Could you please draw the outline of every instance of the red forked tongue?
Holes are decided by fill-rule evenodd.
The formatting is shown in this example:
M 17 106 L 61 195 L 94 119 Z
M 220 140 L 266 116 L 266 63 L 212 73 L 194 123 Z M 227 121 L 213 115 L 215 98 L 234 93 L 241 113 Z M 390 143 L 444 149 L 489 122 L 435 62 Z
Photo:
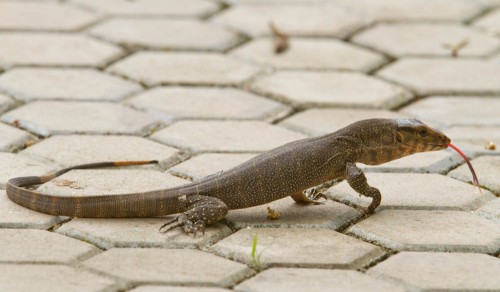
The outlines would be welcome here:
M 472 174 L 473 178 L 474 185 L 478 187 L 481 193 L 482 193 L 481 189 L 479 185 L 478 179 L 474 169 L 473 168 L 471 163 L 467 156 L 457 147 L 454 145 L 450 143 L 447 145 L 450 147 L 458 153 L 464 159 L 468 166 Z

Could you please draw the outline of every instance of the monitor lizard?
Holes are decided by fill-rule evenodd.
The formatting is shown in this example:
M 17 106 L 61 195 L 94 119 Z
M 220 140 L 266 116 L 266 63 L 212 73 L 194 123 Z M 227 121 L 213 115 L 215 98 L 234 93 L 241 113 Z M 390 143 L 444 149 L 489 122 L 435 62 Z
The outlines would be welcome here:
M 105 195 L 99 194 L 77 197 L 43 194 L 23 187 L 44 183 L 70 170 L 155 163 L 157 161 L 138 161 L 104 162 L 74 166 L 43 176 L 18 177 L 9 180 L 6 189 L 8 197 L 13 201 L 25 207 L 48 214 L 87 218 L 150 217 L 178 214 L 159 229 L 164 232 L 181 225 L 185 232 L 194 234 L 198 231 L 204 231 L 205 225 L 221 221 L 230 209 L 240 209 L 265 204 L 289 196 L 299 203 L 318 203 L 321 195 L 313 194 L 308 196 L 305 190 L 334 179 L 345 179 L 352 188 L 360 194 L 372 198 L 372 202 L 366 209 L 366 213 L 372 213 L 381 204 L 381 194 L 378 189 L 369 185 L 363 172 L 355 163 L 377 165 L 415 153 L 445 149 L 450 143 L 450 139 L 442 133 L 415 119 L 370 119 L 356 122 L 330 134 L 291 142 L 263 153 L 233 168 L 178 187 L 143 192 L 114 195 Z

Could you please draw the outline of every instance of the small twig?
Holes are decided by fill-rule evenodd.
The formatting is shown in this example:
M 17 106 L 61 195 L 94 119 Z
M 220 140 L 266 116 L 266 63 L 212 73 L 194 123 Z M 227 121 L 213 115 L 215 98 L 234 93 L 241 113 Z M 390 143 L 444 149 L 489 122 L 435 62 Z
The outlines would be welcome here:
M 443 44 L 443 47 L 450 50 L 451 52 L 451 56 L 453 57 L 457 57 L 459 53 L 460 49 L 461 50 L 469 44 L 469 40 L 468 39 L 464 39 L 459 42 L 454 44 Z
M 280 54 L 286 51 L 289 47 L 289 43 L 288 36 L 277 28 L 272 21 L 271 23 L 270 21 L 269 26 L 275 38 L 275 44 L 274 49 L 276 54 Z

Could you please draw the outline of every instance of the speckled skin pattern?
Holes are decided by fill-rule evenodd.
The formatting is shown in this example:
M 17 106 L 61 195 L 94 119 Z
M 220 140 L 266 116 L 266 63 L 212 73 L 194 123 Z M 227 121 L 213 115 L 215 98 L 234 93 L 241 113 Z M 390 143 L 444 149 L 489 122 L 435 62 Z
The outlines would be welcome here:
M 174 227 L 183 226 L 185 231 L 194 233 L 198 230 L 203 230 L 205 224 L 210 224 L 222 220 L 229 209 L 240 209 L 268 203 L 289 196 L 300 202 L 311 203 L 315 202 L 304 195 L 305 190 L 334 179 L 346 179 L 350 186 L 360 194 L 374 198 L 366 212 L 372 212 L 380 205 L 381 197 L 379 190 L 368 185 L 365 174 L 356 166 L 356 162 L 372 165 L 377 165 L 415 153 L 445 149 L 451 140 L 443 134 L 414 119 L 370 119 L 357 122 L 335 132 L 322 136 L 295 141 L 281 146 L 264 153 L 227 171 L 209 176 L 195 182 L 178 187 L 147 192 L 116 195 L 99 195 L 80 197 L 63 197 L 41 194 L 22 187 L 43 183 L 72 169 L 144 164 L 152 162 L 114 162 L 100 163 L 71 167 L 52 174 L 40 177 L 23 177 L 11 179 L 7 185 L 7 195 L 13 201 L 25 207 L 48 214 L 85 218 L 140 217 L 153 217 L 178 213 L 183 213 L 169 222 L 168 230 Z

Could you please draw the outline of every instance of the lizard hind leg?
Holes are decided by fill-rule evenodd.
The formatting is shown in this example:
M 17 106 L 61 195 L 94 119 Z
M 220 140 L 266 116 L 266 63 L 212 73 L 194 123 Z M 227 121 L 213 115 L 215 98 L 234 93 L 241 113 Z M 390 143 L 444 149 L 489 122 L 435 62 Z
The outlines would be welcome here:
M 227 213 L 228 209 L 224 202 L 219 199 L 213 197 L 198 195 L 192 195 L 188 196 L 182 196 L 178 198 L 185 204 L 186 211 L 171 219 L 161 226 L 159 232 L 164 233 L 177 227 L 182 227 L 185 233 L 191 234 L 195 237 L 200 230 L 204 235 L 205 227 L 206 225 L 215 223 L 223 219 Z

